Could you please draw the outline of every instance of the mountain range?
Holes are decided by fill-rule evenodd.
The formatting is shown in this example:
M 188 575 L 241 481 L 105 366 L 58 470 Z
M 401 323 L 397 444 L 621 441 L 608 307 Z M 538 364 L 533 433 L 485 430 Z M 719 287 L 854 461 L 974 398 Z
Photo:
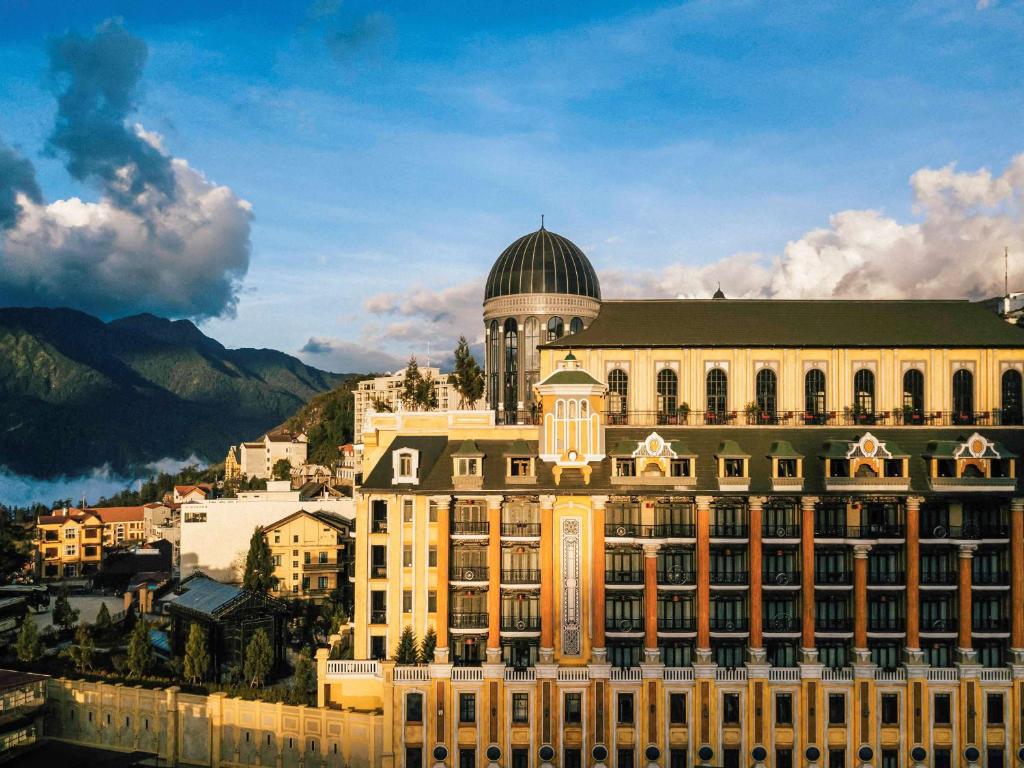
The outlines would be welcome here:
M 318 370 L 285 353 L 268 349 L 229 349 L 205 335 L 189 320 L 172 321 L 144 313 L 107 322 L 72 309 L 0 308 L 0 466 L 16 474 L 39 478 L 76 475 L 104 465 L 117 474 L 129 475 L 160 459 L 196 457 L 204 461 L 221 461 L 229 445 L 255 438 L 294 415 L 311 398 L 343 384 L 350 376 Z

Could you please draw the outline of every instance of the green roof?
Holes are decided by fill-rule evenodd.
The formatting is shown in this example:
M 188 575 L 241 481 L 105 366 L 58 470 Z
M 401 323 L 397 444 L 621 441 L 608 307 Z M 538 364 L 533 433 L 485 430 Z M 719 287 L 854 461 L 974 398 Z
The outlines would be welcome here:
M 1024 348 L 1024 331 L 1008 323 L 982 304 L 961 300 L 772 300 L 722 299 L 716 300 L 628 300 L 603 302 L 598 317 L 584 330 L 547 343 L 545 347 L 562 349 L 611 347 L 640 348 L 665 347 L 807 347 L 828 348 L 923 347 L 927 348 L 974 347 Z
M 696 455 L 683 440 L 674 440 L 670 442 L 670 447 L 677 456 L 682 456 L 684 457 Z
M 935 441 L 929 442 L 926 451 L 923 455 L 932 458 L 953 458 L 956 451 L 960 447 L 961 443 L 957 441 L 946 440 L 944 441 Z
M 585 371 L 577 369 L 565 369 L 556 371 L 540 383 L 543 385 L 596 385 L 603 386 L 600 382 L 591 375 Z
M 631 456 L 637 448 L 637 441 L 619 441 L 608 453 L 610 456 Z
M 796 451 L 790 442 L 785 440 L 779 440 L 772 443 L 768 452 L 768 455 L 775 458 L 803 458 L 803 455 Z
M 735 440 L 723 440 L 719 445 L 715 455 L 719 457 L 730 458 L 749 458 L 749 454 L 743 451 Z
M 522 439 L 513 441 L 504 454 L 507 456 L 534 456 L 536 451 L 530 448 L 530 446 Z
M 824 445 L 822 453 L 819 455 L 823 458 L 836 459 L 845 459 L 849 453 L 851 442 L 843 440 L 827 440 Z
M 470 439 L 465 439 L 458 449 L 454 452 L 453 456 L 463 456 L 478 457 L 483 455 L 474 441 Z

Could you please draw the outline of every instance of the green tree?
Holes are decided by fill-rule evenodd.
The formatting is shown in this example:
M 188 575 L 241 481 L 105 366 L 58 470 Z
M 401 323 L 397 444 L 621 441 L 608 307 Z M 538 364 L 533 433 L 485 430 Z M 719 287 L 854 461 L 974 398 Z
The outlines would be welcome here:
M 105 602 L 101 604 L 94 625 L 94 631 L 97 637 L 109 637 L 113 630 L 113 623 L 111 615 Z
M 420 664 L 428 664 L 433 663 L 437 640 L 437 636 L 434 628 L 430 625 L 426 631 L 419 648 L 418 659 Z
M 423 378 L 418 366 L 417 360 L 415 356 L 411 356 L 404 374 L 401 393 L 400 397 L 404 407 L 408 410 L 418 410 L 421 404 L 421 399 L 423 395 Z
M 72 627 L 77 623 L 80 611 L 71 607 L 68 597 L 66 589 L 60 592 L 54 604 L 52 612 L 52 620 L 54 624 L 66 631 Z
M 417 401 L 420 408 L 424 410 L 435 410 L 438 406 L 438 398 L 436 386 L 432 376 L 429 372 L 426 375 L 421 377 L 417 395 Z
M 461 336 L 454 354 L 455 360 L 453 379 L 453 385 L 459 396 L 459 408 L 465 408 L 472 406 L 482 397 L 484 389 L 484 374 L 471 353 L 465 336 Z
M 308 704 L 310 700 L 310 692 L 313 688 L 315 683 L 315 669 L 311 658 L 307 650 L 303 648 L 297 659 L 292 680 L 292 694 L 295 704 Z
M 278 459 L 273 466 L 272 473 L 274 480 L 290 480 L 292 467 L 290 460 L 286 458 Z
M 275 583 L 273 559 L 269 545 L 261 528 L 257 527 L 254 531 L 250 540 L 250 544 L 246 559 L 243 580 L 243 586 L 247 589 L 266 594 L 273 588 Z
M 254 632 L 245 652 L 244 663 L 244 676 L 251 687 L 261 687 L 264 683 L 272 665 L 272 650 L 270 642 L 264 629 L 260 628 Z
M 9 583 L 12 578 L 21 573 L 29 561 L 32 549 L 32 526 L 19 519 L 17 515 L 12 515 L 4 508 L 0 508 L 0 583 Z
M 75 642 L 67 649 L 67 655 L 81 674 L 91 668 L 95 649 L 95 644 L 91 634 L 87 625 L 84 622 L 78 625 L 75 636 Z
M 195 684 L 201 682 L 208 673 L 210 665 L 210 658 L 208 650 L 206 633 L 198 623 L 192 622 L 190 628 L 186 643 L 183 670 L 184 677 L 189 682 Z
M 150 641 L 148 624 L 140 619 L 135 625 L 129 639 L 127 655 L 127 666 L 129 677 L 143 677 L 150 669 L 153 662 L 153 653 Z
M 394 659 L 396 663 L 406 665 L 416 664 L 418 659 L 417 642 L 412 627 L 407 625 L 402 631 Z
M 36 622 L 29 616 L 25 616 L 16 641 L 16 653 L 19 660 L 26 663 L 33 663 L 39 660 L 42 654 L 42 644 Z

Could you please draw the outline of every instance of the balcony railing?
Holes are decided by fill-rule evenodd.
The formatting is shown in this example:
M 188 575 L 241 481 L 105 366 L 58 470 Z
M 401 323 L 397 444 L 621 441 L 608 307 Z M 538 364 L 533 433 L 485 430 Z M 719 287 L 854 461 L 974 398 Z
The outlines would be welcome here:
M 709 527 L 709 534 L 711 538 L 746 538 L 749 534 L 749 529 L 746 523 L 738 523 L 736 524 L 711 524 Z
M 302 570 L 306 572 L 332 572 L 344 570 L 346 569 L 346 564 L 337 562 L 309 562 L 302 565 Z
M 535 538 L 541 536 L 541 528 L 540 523 L 520 522 L 503 522 L 501 525 L 501 536 L 510 537 L 530 537 Z
M 905 525 L 898 523 L 870 523 L 857 526 L 849 526 L 847 529 L 847 538 L 856 539 L 904 538 L 905 534 Z
M 509 425 L 532 425 L 536 426 L 542 423 L 543 415 L 539 408 L 529 410 L 499 410 L 495 411 L 495 423 L 500 426 Z
M 456 535 L 486 535 L 489 531 L 489 525 L 488 521 L 469 520 L 461 520 L 455 519 L 451 521 L 451 534 Z
M 696 535 L 696 527 L 694 523 L 678 522 L 672 522 L 668 523 L 656 523 L 653 527 L 652 536 L 656 538 L 694 538 Z
M 538 616 L 526 617 L 502 616 L 500 626 L 502 632 L 539 632 L 541 629 L 541 618 Z
M 853 617 L 832 617 L 816 616 L 815 621 L 815 630 L 819 632 L 853 632 L 854 622 Z
M 848 526 L 844 523 L 835 523 L 815 522 L 814 527 L 814 536 L 822 538 L 846 538 Z
M 799 585 L 801 579 L 800 572 L 796 570 L 765 570 L 762 574 L 762 582 L 763 586 L 788 586 Z
M 950 586 L 958 584 L 959 575 L 956 570 L 945 570 L 943 571 L 922 571 L 920 574 L 920 584 L 932 586 Z
M 540 582 L 541 574 L 539 569 L 502 569 L 501 574 L 501 582 L 505 584 L 537 584 Z
M 659 616 L 657 622 L 657 628 L 659 631 L 672 632 L 692 632 L 696 631 L 696 617 L 690 616 L 685 617 L 677 616 L 668 617 L 664 616 Z
M 630 522 L 612 522 L 605 525 L 605 538 L 694 538 L 696 534 L 696 524 L 683 522 L 661 523 L 653 525 L 642 525 Z
M 640 632 L 644 630 L 644 621 L 643 617 L 620 617 L 618 618 L 606 617 L 605 628 L 606 632 Z
M 904 585 L 906 580 L 904 571 L 900 570 L 894 571 L 869 571 L 867 578 L 867 584 L 874 586 L 889 586 Z
M 989 570 L 982 571 L 976 569 L 972 571 L 972 586 L 1005 586 L 1009 585 L 1009 572 L 987 571 Z
M 691 569 L 676 568 L 675 567 L 667 569 L 659 569 L 657 575 L 658 583 L 662 585 L 692 585 L 696 583 L 696 572 Z
M 766 412 L 710 411 L 704 412 L 615 410 L 605 412 L 605 423 L 610 426 L 661 426 L 668 425 L 705 426 L 740 425 L 747 426 L 859 426 L 880 425 L 924 427 L 975 425 L 993 426 L 1020 425 L 1024 420 L 1021 413 L 997 409 L 990 411 L 965 412 L 906 409 L 884 410 L 866 413 L 852 406 L 839 411 L 786 411 Z M 540 423 L 532 414 L 507 416 L 499 412 L 499 423 Z
M 801 617 L 797 616 L 784 616 L 764 617 L 762 621 L 762 630 L 768 632 L 797 632 L 801 630 L 802 624 Z
M 773 524 L 762 523 L 762 538 L 793 539 L 801 537 L 801 528 L 799 524 L 795 523 L 771 523 Z
M 373 609 L 370 613 L 370 624 L 387 624 L 387 614 L 386 609 Z
M 961 526 L 950 526 L 943 524 L 928 525 L 923 523 L 919 534 L 920 539 L 942 540 L 949 539 L 971 540 L 988 539 L 1004 539 L 1009 538 L 1010 534 L 1009 526 L 1004 524 L 978 523 L 968 522 Z
M 815 584 L 823 586 L 847 586 L 852 585 L 852 571 L 848 570 L 844 570 L 824 571 L 815 569 Z
M 619 585 L 639 585 L 644 583 L 644 574 L 642 570 L 610 570 L 606 572 L 605 578 L 606 584 Z
M 749 626 L 749 617 L 744 616 L 736 617 L 718 617 L 712 616 L 709 620 L 709 625 L 710 631 L 717 632 L 743 632 L 748 630 Z
M 457 611 L 449 613 L 449 627 L 455 629 L 486 629 L 488 626 L 488 614 L 481 612 L 464 612 Z
M 920 631 L 923 633 L 952 633 L 957 631 L 960 623 L 956 617 L 948 617 L 939 619 L 922 619 L 920 623 Z
M 386 534 L 388 527 L 386 519 L 378 519 L 372 521 L 371 526 L 371 533 L 379 533 Z
M 906 622 L 905 618 L 901 617 L 876 616 L 874 617 L 869 616 L 867 626 L 868 631 L 873 632 L 888 632 L 892 633 L 905 631 Z
M 643 528 L 640 524 L 628 522 L 614 522 L 605 524 L 605 534 L 606 538 L 627 538 L 643 536 L 642 532 Z
M 996 633 L 1009 631 L 1009 622 L 1008 618 L 991 616 L 975 616 L 972 620 L 972 631 L 977 632 L 992 632 Z
M 387 578 L 387 565 L 371 565 L 370 570 L 370 579 L 376 579 Z
M 747 585 L 749 580 L 749 572 L 745 570 L 741 571 L 733 571 L 711 570 L 709 576 L 711 585 L 719 585 L 723 586 L 736 585 Z
M 476 582 L 486 582 L 489 577 L 489 568 L 485 565 L 464 565 L 454 564 L 450 567 L 449 574 L 449 578 L 453 581 Z

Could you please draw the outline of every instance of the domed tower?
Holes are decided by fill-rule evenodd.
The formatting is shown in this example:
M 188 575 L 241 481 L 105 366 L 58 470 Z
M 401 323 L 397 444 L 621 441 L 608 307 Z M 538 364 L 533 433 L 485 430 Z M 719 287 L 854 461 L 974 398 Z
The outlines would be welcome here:
M 486 394 L 488 406 L 499 412 L 499 419 L 514 424 L 518 413 L 532 411 L 534 395 L 532 389 L 539 379 L 540 367 L 538 345 L 581 330 L 589 325 L 599 312 L 601 295 L 597 274 L 585 254 L 567 238 L 545 229 L 543 224 L 539 230 L 521 237 L 506 248 L 496 261 L 487 278 L 484 298 Z

